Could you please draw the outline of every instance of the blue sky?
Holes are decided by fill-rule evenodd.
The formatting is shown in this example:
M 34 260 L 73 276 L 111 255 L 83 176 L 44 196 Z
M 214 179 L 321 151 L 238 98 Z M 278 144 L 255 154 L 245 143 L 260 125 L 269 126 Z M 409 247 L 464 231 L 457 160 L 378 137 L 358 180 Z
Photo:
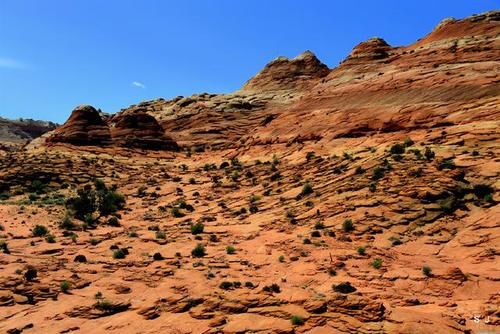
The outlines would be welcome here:
M 373 36 L 382 37 L 393 46 L 409 44 L 428 33 L 442 19 L 450 16 L 459 18 L 500 7 L 500 1 L 486 0 L 352 1 L 343 1 L 212 0 L 134 0 L 0 0 L 0 116 L 12 118 L 32 118 L 64 122 L 77 104 L 91 104 L 107 112 L 114 112 L 142 100 L 205 92 L 216 93 L 235 91 L 269 61 L 280 55 L 293 57 L 308 48 L 330 67 L 336 66 L 356 44 Z

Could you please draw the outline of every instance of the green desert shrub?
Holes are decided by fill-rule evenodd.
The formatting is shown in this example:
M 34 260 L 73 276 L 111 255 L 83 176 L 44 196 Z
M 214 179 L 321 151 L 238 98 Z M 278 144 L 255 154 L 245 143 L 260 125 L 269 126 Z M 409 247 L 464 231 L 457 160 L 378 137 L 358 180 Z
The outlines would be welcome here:
M 347 219 L 343 221 L 342 228 L 344 232 L 349 232 L 354 230 L 354 226 L 352 221 L 351 219 Z
M 357 248 L 357 252 L 358 254 L 363 256 L 364 255 L 366 254 L 366 248 L 362 246 L 361 246 Z
M 204 224 L 200 222 L 191 225 L 190 229 L 192 234 L 195 235 L 203 233 L 204 229 Z
M 76 218 L 82 220 L 86 217 L 91 216 L 96 212 L 101 216 L 106 216 L 114 213 L 124 208 L 126 201 L 124 196 L 116 191 L 115 187 L 108 188 L 102 180 L 96 180 L 93 185 L 87 185 L 77 190 L 77 196 L 67 200 L 66 205 L 74 214 Z
M 422 272 L 425 276 L 429 277 L 432 276 L 432 270 L 429 265 L 424 265 L 422 268 Z
M 202 257 L 206 255 L 205 246 L 202 244 L 197 244 L 195 248 L 191 251 L 191 255 L 194 257 Z
M 371 263 L 371 266 L 376 269 L 380 269 L 382 265 L 383 261 L 382 259 L 378 258 L 374 259 Z
M 297 326 L 303 325 L 304 324 L 304 320 L 301 316 L 295 315 L 294 314 L 291 318 L 291 321 L 292 325 Z
M 33 236 L 37 237 L 41 237 L 46 235 L 48 233 L 48 229 L 43 225 L 36 225 L 32 230 L 32 232 Z
M 184 217 L 185 215 L 186 214 L 182 213 L 178 207 L 175 207 L 171 208 L 171 213 L 173 217 L 178 218 Z
M 28 265 L 25 272 L 24 271 L 24 276 L 27 281 L 32 281 L 36 278 L 38 273 L 36 268 L 34 266 Z
M 71 286 L 70 282 L 66 280 L 65 280 L 61 282 L 60 285 L 61 290 L 63 293 L 67 293 L 69 290 Z
M 230 255 L 235 253 L 236 250 L 235 247 L 234 247 L 230 245 L 229 244 L 226 248 L 226 253 Z
M 381 167 L 376 167 L 373 171 L 372 178 L 373 180 L 377 180 L 381 179 L 384 175 L 385 173 L 385 169 Z
M 121 249 L 116 249 L 113 253 L 113 258 L 116 259 L 124 259 L 126 257 L 126 253 L 123 248 L 119 248 Z
M 390 151 L 391 154 L 404 154 L 405 152 L 405 145 L 403 144 L 398 143 L 391 146 Z

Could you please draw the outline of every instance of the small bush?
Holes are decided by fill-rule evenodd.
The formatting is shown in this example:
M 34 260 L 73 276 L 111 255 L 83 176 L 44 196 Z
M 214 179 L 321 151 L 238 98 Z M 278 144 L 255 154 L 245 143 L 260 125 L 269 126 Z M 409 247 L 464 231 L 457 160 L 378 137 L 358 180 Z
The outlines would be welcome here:
M 442 160 L 438 165 L 438 170 L 443 170 L 447 169 L 451 170 L 456 168 L 455 163 L 450 159 L 445 159 L 447 160 Z
M 285 260 L 285 259 L 284 255 L 280 255 L 278 259 L 279 262 L 283 263 Z
M 236 249 L 232 246 L 230 245 L 226 247 L 226 253 L 230 255 L 235 253 Z
M 100 240 L 99 240 L 95 238 L 91 238 L 89 241 L 91 245 L 95 246 L 96 245 L 100 243 Z
M 41 237 L 46 235 L 48 233 L 48 229 L 43 225 L 37 225 L 33 228 L 32 232 L 33 236 L 37 237 Z
M 325 229 L 323 228 L 325 227 L 323 222 L 319 221 L 317 223 L 316 221 L 314 228 L 317 230 Z
M 342 293 L 345 294 L 351 293 L 356 291 L 357 289 L 350 284 L 350 282 L 342 282 L 336 285 L 332 285 L 332 289 L 336 292 Z
M 273 284 L 266 286 L 263 287 L 263 291 L 269 292 L 280 293 L 281 291 L 281 290 L 278 284 L 274 283 Z
M 120 225 L 119 219 L 115 216 L 112 216 L 112 217 L 108 219 L 107 224 L 108 222 L 108 225 L 115 227 L 119 227 Z
M 435 158 L 435 154 L 433 150 L 428 147 L 426 147 L 424 153 L 424 157 L 425 155 L 426 160 L 430 161 L 434 159 Z
M 344 232 L 349 232 L 354 230 L 354 228 L 353 223 L 351 219 L 347 219 L 343 222 L 342 227 L 342 228 Z
M 366 248 L 362 246 L 361 246 L 357 248 L 357 252 L 358 254 L 363 256 L 364 255 L 366 254 Z
M 373 180 L 377 180 L 381 179 L 384 175 L 385 173 L 385 169 L 381 167 L 376 167 L 373 171 L 372 178 Z
M 383 261 L 382 259 L 378 258 L 377 258 L 372 261 L 371 266 L 376 269 L 380 269 L 382 265 Z
M 203 244 L 197 244 L 197 246 L 191 251 L 191 255 L 194 257 L 202 257 L 206 255 L 205 248 Z
M 55 243 L 56 241 L 54 235 L 50 234 L 47 234 L 46 237 L 46 241 L 49 243 Z
M 164 259 L 162 255 L 160 254 L 162 253 L 157 252 L 153 254 L 153 260 L 158 261 L 160 261 Z
M 257 213 L 259 211 L 258 206 L 254 203 L 255 204 L 251 204 L 249 208 L 249 212 L 253 214 Z
M 302 190 L 301 191 L 300 196 L 306 196 L 313 193 L 314 191 L 312 185 L 310 183 L 306 182 L 303 186 Z
M 306 155 L 306 161 L 309 162 L 311 160 L 315 157 L 315 152 L 309 151 L 311 152 L 307 152 Z
M 30 265 L 29 266 L 28 265 L 24 274 L 25 279 L 28 281 L 33 281 L 37 276 L 37 269 L 34 267 Z
M 291 321 L 292 325 L 297 326 L 303 325 L 304 323 L 304 319 L 301 317 L 297 315 L 293 315 L 291 318 Z
M 0 242 L 0 248 L 4 254 L 10 254 L 10 251 L 8 247 L 8 243 L 6 241 L 2 240 Z
M 395 145 L 391 146 L 390 151 L 391 154 L 404 154 L 405 152 L 405 145 L 401 144 L 397 143 L 399 144 L 393 144 Z
M 432 270 L 429 265 L 424 265 L 422 268 L 422 272 L 425 276 L 429 277 L 432 276 Z
M 126 200 L 124 196 L 116 191 L 114 187 L 109 188 L 100 180 L 96 180 L 93 185 L 87 185 L 77 190 L 77 196 L 69 199 L 66 203 L 67 207 L 75 213 L 76 218 L 83 220 L 87 216 L 92 216 L 93 213 L 98 212 L 102 216 L 106 216 L 114 213 L 119 210 L 124 208 Z
M 182 213 L 178 207 L 174 207 L 171 209 L 171 213 L 173 217 L 178 218 L 184 217 L 185 215 L 186 214 Z
M 59 226 L 61 229 L 68 230 L 75 230 L 77 226 L 76 225 L 73 221 L 69 215 L 66 215 L 60 223 Z
M 113 258 L 116 259 L 124 259 L 126 257 L 126 253 L 123 248 L 119 248 L 121 249 L 116 249 L 113 253 Z
M 409 147 L 413 145 L 414 143 L 414 141 L 409 137 L 407 137 L 404 141 L 404 145 L 405 147 Z
M 204 229 L 204 224 L 200 222 L 199 223 L 193 224 L 192 224 L 190 228 L 193 235 L 195 235 L 203 233 Z
M 220 283 L 219 288 L 224 290 L 228 290 L 232 288 L 233 288 L 233 283 L 234 282 L 224 281 Z
M 359 174 L 357 175 L 365 173 L 366 170 L 361 166 L 358 166 L 355 171 L 355 174 Z
M 86 257 L 84 255 L 80 254 L 76 256 L 75 255 L 74 262 L 82 263 L 86 263 L 87 261 Z
M 70 282 L 66 280 L 65 280 L 61 282 L 60 285 L 61 290 L 63 293 L 67 293 L 69 290 L 71 286 Z
M 164 231 L 156 231 L 155 234 L 156 239 L 166 239 L 166 235 Z

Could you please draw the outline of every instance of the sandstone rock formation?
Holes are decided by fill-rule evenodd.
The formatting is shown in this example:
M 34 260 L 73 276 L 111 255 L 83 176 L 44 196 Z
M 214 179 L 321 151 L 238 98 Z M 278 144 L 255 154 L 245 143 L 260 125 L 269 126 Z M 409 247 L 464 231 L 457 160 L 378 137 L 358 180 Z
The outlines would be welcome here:
M 178 150 L 178 144 L 169 137 L 165 135 L 164 130 L 154 117 L 139 109 L 135 109 L 129 113 L 110 118 L 103 119 L 100 113 L 92 106 L 85 105 L 76 107 L 65 124 L 46 136 L 47 143 L 66 143 L 81 146 L 117 146 L 129 148 L 136 148 L 158 150 Z
M 458 333 L 493 332 L 500 326 L 498 262 L 500 238 L 500 132 L 500 30 L 499 11 L 457 20 L 446 20 L 426 37 L 408 46 L 390 47 L 379 38 L 360 43 L 340 65 L 330 71 L 308 52 L 298 59 L 274 61 L 235 94 L 205 94 L 141 102 L 106 118 L 89 106 L 75 112 L 66 124 L 21 150 L 0 154 L 0 333 L 332 333 Z M 114 216 L 90 216 L 90 222 L 67 218 L 66 201 L 97 179 L 126 196 L 126 206 Z M 160 150 L 124 150 L 127 145 Z
M 104 145 L 109 145 L 111 142 L 111 137 L 109 127 L 95 108 L 89 105 L 82 105 L 75 108 L 68 119 L 65 124 L 55 130 L 48 139 L 48 142 L 54 143 L 59 142 L 67 143 L 75 145 L 91 145 L 95 146 Z
M 52 122 L 40 121 L 30 119 L 26 119 L 10 120 L 0 117 L 0 141 L 3 143 L 10 142 L 15 143 L 20 142 L 24 142 L 36 138 L 49 131 L 54 130 L 58 125 Z
M 170 138 L 165 135 L 165 131 L 156 120 L 154 117 L 139 109 L 133 112 L 125 114 L 110 120 L 111 124 L 111 134 L 114 144 L 125 147 L 149 149 L 157 149 L 178 150 L 178 145 Z
M 255 91 L 260 92 L 271 91 L 288 90 L 292 89 L 297 90 L 305 89 L 315 83 L 315 80 L 326 76 L 330 71 L 327 66 L 320 61 L 311 51 L 305 51 L 293 59 L 289 59 L 285 57 L 279 57 L 267 64 L 264 69 L 252 78 L 243 86 L 242 91 Z

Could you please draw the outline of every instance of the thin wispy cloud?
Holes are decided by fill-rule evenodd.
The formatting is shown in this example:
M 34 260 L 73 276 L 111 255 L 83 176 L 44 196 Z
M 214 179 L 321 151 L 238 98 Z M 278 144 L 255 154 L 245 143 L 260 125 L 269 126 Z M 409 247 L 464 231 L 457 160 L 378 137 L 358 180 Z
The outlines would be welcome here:
M 10 58 L 0 57 L 0 68 L 15 69 L 26 69 L 28 66 L 26 64 L 19 61 L 15 59 Z
M 133 86 L 138 87 L 144 89 L 147 87 L 142 83 L 137 81 L 133 81 L 132 84 Z

